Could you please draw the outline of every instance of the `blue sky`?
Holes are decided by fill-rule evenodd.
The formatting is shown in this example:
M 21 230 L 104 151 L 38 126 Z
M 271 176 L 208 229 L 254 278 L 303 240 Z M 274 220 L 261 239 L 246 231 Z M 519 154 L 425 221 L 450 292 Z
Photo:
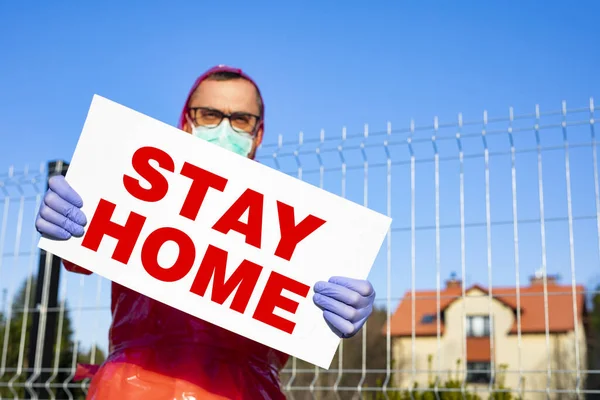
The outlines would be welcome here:
M 443 122 L 455 122 L 460 111 L 466 120 L 480 120 L 484 109 L 492 116 L 506 116 L 511 105 L 517 114 L 533 113 L 535 103 L 543 110 L 559 110 L 564 99 L 570 107 L 586 107 L 591 96 L 600 102 L 598 35 L 600 4 L 592 1 L 566 2 L 394 2 L 390 1 L 228 2 L 177 1 L 169 2 L 41 2 L 23 1 L 0 4 L 0 171 L 38 165 L 46 160 L 71 158 L 93 94 L 97 93 L 170 124 L 175 124 L 186 93 L 195 78 L 212 65 L 223 63 L 242 67 L 255 78 L 263 90 L 266 106 L 266 143 L 275 143 L 278 133 L 293 142 L 302 130 L 306 138 L 317 138 L 322 128 L 328 137 L 341 135 L 342 125 L 352 134 L 361 133 L 366 122 L 373 131 L 384 131 L 389 120 L 395 128 L 407 128 L 412 117 L 419 126 L 431 125 L 435 115 Z M 573 203 L 575 215 L 595 215 L 590 148 L 573 149 Z M 598 270 L 597 229 L 594 221 L 575 221 L 576 277 L 581 283 L 593 280 Z M 563 152 L 545 155 L 545 185 L 548 215 L 566 216 Z M 492 220 L 511 220 L 510 161 L 507 156 L 491 163 Z M 512 225 L 494 227 L 493 285 L 515 285 L 512 249 Z M 519 158 L 520 218 L 536 218 L 539 212 L 535 153 Z M 484 176 L 481 159 L 465 162 L 467 221 L 485 222 Z M 475 227 L 467 231 L 467 279 L 484 283 L 488 281 L 485 228 Z M 563 222 L 548 225 L 549 270 L 570 278 L 568 226 Z M 410 233 L 399 232 L 392 237 L 394 279 L 392 297 L 398 298 L 410 285 Z M 441 165 L 441 221 L 450 224 L 458 222 L 458 187 L 457 162 Z M 435 231 L 425 230 L 418 234 L 419 273 L 417 287 L 435 288 Z M 433 224 L 433 165 L 424 164 L 417 169 L 418 226 Z M 394 227 L 410 224 L 408 169 L 403 165 L 394 170 L 393 193 Z M 521 244 L 524 279 L 540 264 L 539 225 L 527 225 L 522 228 Z M 455 270 L 460 273 L 460 232 L 448 229 L 441 234 L 442 279 Z M 385 213 L 385 170 L 370 169 L 369 205 Z M 70 302 L 80 301 L 75 285 L 82 285 L 83 303 L 95 304 L 96 278 L 67 277 Z M 362 203 L 362 170 L 349 173 L 348 197 Z M 372 276 L 378 292 L 385 297 L 385 252 L 376 261 Z M 589 141 L 589 127 L 570 131 L 572 141 Z M 325 188 L 339 193 L 340 177 L 332 172 Z M 3 274 L 16 281 L 18 273 L 6 262 Z M 414 149 L 425 157 L 431 157 L 431 143 Z M 552 143 L 561 143 L 560 130 L 547 136 Z M 506 151 L 508 138 L 489 144 Z M 101 292 L 102 304 L 109 304 L 106 281 Z M 86 323 L 81 332 L 87 343 L 92 327 Z M 473 152 L 481 154 L 479 138 L 472 143 Z M 519 146 L 534 145 L 531 134 Z M 386 161 L 381 150 L 371 160 Z M 407 148 L 394 148 L 406 158 Z M 102 314 L 101 330 L 109 318 Z

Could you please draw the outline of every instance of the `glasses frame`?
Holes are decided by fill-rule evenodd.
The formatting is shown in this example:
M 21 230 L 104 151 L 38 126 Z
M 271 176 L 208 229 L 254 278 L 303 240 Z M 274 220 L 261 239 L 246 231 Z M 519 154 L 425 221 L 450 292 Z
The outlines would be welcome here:
M 214 127 L 219 126 L 226 117 L 229 121 L 231 126 L 236 132 L 249 134 L 253 136 L 257 134 L 258 127 L 260 126 L 261 118 L 260 116 L 251 113 L 245 112 L 241 112 L 225 113 L 222 111 L 214 108 L 208 107 L 189 107 L 187 113 L 190 120 L 194 125 L 198 126 L 197 121 L 195 117 L 198 111 L 207 111 L 215 113 L 220 115 L 220 119 Z M 231 121 L 232 117 L 236 117 L 237 116 L 248 116 L 256 118 L 254 125 L 250 132 L 234 127 Z

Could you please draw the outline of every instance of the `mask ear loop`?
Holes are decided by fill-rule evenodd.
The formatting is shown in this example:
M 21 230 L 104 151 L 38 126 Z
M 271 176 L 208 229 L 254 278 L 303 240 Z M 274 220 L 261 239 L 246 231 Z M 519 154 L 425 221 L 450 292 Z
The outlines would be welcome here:
M 189 116 L 187 112 L 185 114 L 185 118 L 192 129 L 193 131 L 196 127 L 197 128 L 194 123 L 193 123 L 189 117 Z

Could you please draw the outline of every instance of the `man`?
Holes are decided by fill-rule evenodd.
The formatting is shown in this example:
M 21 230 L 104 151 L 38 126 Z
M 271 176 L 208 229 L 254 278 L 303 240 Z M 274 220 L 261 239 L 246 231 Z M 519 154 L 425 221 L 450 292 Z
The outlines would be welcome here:
M 113 320 L 109 331 L 110 345 L 108 358 L 93 376 L 87 399 L 277 399 L 285 398 L 280 388 L 279 372 L 288 359 L 287 355 L 177 310 L 113 282 L 111 304 Z M 216 144 L 243 156 L 253 159 L 264 133 L 264 103 L 258 87 L 251 78 L 238 69 L 220 66 L 211 69 L 196 80 L 185 102 L 179 122 L 179 128 L 199 138 Z M 327 282 L 317 282 L 313 302 L 322 309 L 324 317 L 333 331 L 343 339 L 357 334 L 371 313 L 375 294 L 370 282 L 334 276 Z M 73 236 L 82 237 L 87 220 L 81 209 L 84 201 L 62 176 L 52 177 L 36 222 L 36 227 L 40 233 L 58 240 L 66 240 Z M 87 274 L 92 273 L 65 260 L 65 267 L 70 271 Z

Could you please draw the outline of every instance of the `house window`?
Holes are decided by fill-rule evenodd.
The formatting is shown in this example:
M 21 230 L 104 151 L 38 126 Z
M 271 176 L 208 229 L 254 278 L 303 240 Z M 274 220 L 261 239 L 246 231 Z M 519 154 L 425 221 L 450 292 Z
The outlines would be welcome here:
M 488 362 L 467 362 L 467 383 L 475 383 L 486 384 L 490 383 L 491 379 L 491 364 Z
M 436 318 L 435 314 L 424 314 L 421 320 L 422 325 L 423 324 L 430 324 L 434 322 L 435 322 Z
M 486 337 L 490 336 L 490 320 L 489 316 L 467 316 L 467 327 L 466 333 L 468 337 Z

